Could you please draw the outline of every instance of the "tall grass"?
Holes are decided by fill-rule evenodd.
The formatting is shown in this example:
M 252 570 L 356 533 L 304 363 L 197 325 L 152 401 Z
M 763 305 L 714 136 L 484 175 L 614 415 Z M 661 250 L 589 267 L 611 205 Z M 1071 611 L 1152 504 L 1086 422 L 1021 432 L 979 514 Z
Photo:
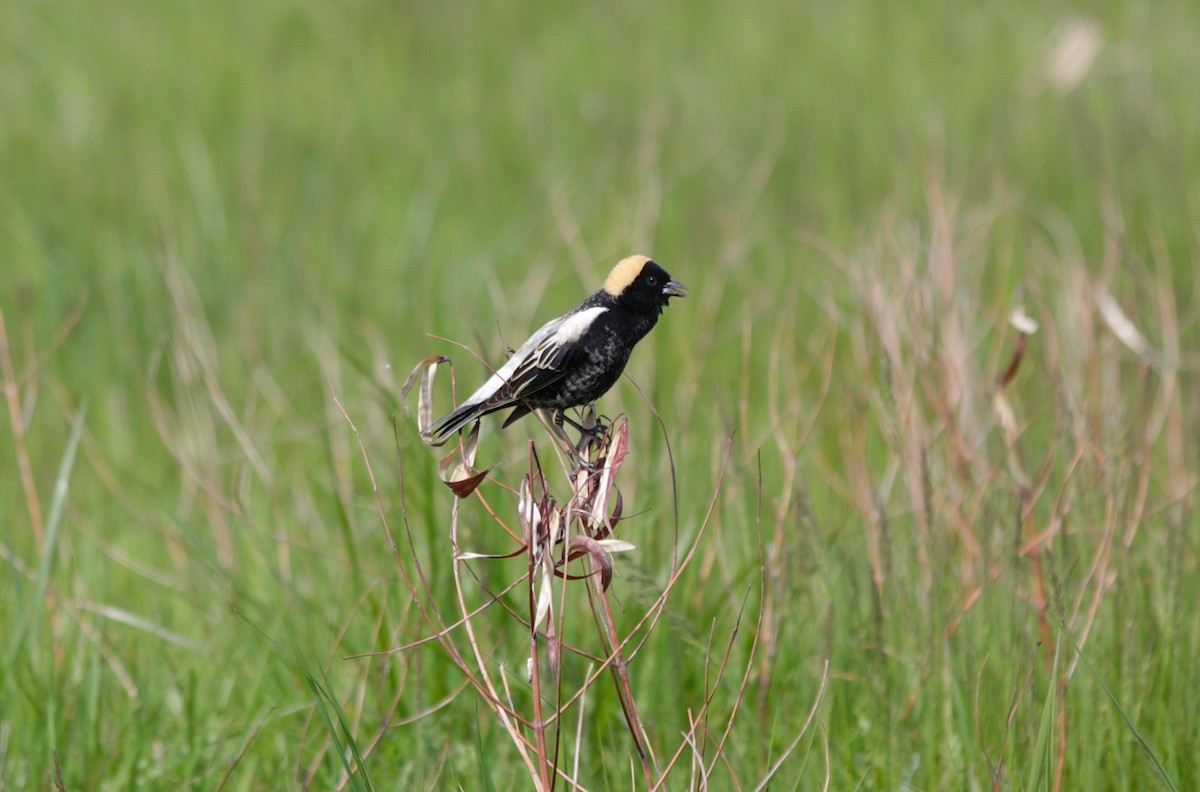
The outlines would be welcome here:
M 620 537 L 639 548 L 619 562 L 609 595 L 621 631 L 672 587 L 669 602 L 627 669 L 627 690 L 655 750 L 688 736 L 697 787 L 773 777 L 775 785 L 808 788 L 1190 789 L 1197 784 L 1197 524 L 1197 185 L 1200 107 L 1193 99 L 1200 12 L 1187 4 L 1102 3 L 1081 19 L 1064 5 L 1021 3 L 968 8 L 932 0 L 900 9 L 865 3 L 462 8 L 427 5 L 7 3 L 0 18 L 0 367 L 5 405 L 0 440 L 0 647 L 0 784 L 7 788 L 506 788 L 531 777 L 510 734 L 435 644 L 379 656 L 430 634 L 419 607 L 454 605 L 450 499 L 398 399 L 402 376 L 427 355 L 454 355 L 461 387 L 475 385 L 488 369 L 428 333 L 473 347 L 493 366 L 539 322 L 575 304 L 621 254 L 648 251 L 692 288 L 638 351 L 601 411 L 630 416 Z M 645 787 L 616 684 L 593 686 L 564 737 L 570 777 L 586 788 Z M 522 671 L 531 642 L 481 618 L 476 662 L 532 704 Z M 501 433 L 489 424 L 479 447 L 510 487 L 539 434 L 530 421 Z M 400 578 L 420 558 L 433 599 L 414 598 Z M 670 584 L 677 551 L 695 542 L 696 557 Z M 381 518 L 412 527 L 404 542 L 390 543 Z M 478 565 L 481 586 L 498 586 L 506 568 Z M 473 548 L 503 540 L 480 527 Z M 562 679 L 578 690 L 586 668 Z

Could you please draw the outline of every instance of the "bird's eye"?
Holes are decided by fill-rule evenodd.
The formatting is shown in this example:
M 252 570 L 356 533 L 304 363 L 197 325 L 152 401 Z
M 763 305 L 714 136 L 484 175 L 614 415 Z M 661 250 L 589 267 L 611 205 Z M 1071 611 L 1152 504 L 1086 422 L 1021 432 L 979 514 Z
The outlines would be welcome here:
M 653 286 L 657 285 L 657 277 L 653 275 L 649 275 L 647 279 L 648 285 Z

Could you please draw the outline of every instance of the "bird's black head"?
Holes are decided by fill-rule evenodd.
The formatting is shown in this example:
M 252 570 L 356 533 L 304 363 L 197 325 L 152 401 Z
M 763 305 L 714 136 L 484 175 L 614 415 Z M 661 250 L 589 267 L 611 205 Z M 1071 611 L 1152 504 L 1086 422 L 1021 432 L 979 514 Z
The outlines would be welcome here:
M 676 281 L 657 263 L 646 256 L 636 255 L 622 260 L 613 270 L 605 281 L 603 289 L 612 297 L 636 312 L 657 316 L 668 303 L 669 297 L 686 297 L 686 287 Z

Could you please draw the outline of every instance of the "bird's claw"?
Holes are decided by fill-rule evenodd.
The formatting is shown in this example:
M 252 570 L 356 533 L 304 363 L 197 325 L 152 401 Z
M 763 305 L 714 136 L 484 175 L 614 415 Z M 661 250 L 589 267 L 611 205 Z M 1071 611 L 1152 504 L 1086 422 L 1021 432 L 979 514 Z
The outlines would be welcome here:
M 608 431 L 608 425 L 598 418 L 593 407 L 589 406 L 581 423 L 574 420 L 561 411 L 555 411 L 552 416 L 552 422 L 565 442 L 575 465 L 594 474 L 599 468 L 598 463 L 589 460 L 589 455 L 593 450 L 603 449 L 603 441 Z M 578 441 L 572 443 L 564 428 L 564 424 L 568 424 L 580 433 Z

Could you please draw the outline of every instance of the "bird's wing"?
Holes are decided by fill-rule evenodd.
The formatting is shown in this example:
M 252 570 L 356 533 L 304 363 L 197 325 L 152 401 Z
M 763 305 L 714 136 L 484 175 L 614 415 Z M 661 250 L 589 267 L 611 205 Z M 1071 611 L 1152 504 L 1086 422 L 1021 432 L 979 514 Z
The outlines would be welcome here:
M 552 384 L 563 376 L 579 352 L 578 341 L 599 316 L 608 309 L 602 306 L 578 310 L 550 321 L 537 330 L 489 380 L 462 404 L 487 408 L 500 404 L 514 403 Z

